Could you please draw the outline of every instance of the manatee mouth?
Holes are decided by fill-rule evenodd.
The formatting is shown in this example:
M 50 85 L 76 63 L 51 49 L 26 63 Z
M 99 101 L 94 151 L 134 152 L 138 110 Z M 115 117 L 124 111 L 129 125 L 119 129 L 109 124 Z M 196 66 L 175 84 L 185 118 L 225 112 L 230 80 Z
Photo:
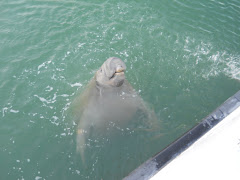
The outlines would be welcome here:
M 124 74 L 125 69 L 121 67 L 119 67 L 117 68 L 115 73 L 122 73 L 123 72 Z
M 112 77 L 109 78 L 111 79 L 115 77 L 120 75 L 124 75 L 124 73 L 125 69 L 123 68 L 117 68 L 115 72 L 112 76 Z

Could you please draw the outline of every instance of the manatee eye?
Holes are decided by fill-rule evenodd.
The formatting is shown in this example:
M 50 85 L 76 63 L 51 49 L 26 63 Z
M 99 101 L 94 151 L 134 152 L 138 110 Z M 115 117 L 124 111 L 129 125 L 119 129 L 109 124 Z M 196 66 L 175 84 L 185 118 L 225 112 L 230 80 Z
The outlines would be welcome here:
M 100 72 L 102 72 L 102 69 L 100 69 Z

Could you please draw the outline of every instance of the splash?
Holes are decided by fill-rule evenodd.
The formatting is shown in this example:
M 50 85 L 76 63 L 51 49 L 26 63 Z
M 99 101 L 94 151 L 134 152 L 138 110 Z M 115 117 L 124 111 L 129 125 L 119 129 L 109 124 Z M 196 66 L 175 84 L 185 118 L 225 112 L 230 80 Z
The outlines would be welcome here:
M 183 56 L 185 62 L 183 62 L 188 64 L 187 69 L 195 70 L 196 73 L 200 70 L 200 74 L 203 78 L 208 79 L 211 77 L 218 76 L 223 73 L 224 74 L 229 77 L 235 79 L 240 80 L 240 55 L 238 54 L 231 54 L 224 50 L 215 49 L 213 44 L 211 42 L 200 40 L 202 41 L 199 41 L 194 38 L 187 36 L 184 41 L 183 46 L 183 51 L 185 52 Z
M 221 73 L 223 73 L 230 78 L 240 80 L 240 56 L 238 55 L 232 55 L 225 52 L 226 51 L 220 52 L 219 51 L 209 57 L 208 61 L 212 64 L 210 64 L 210 69 L 209 73 L 205 73 L 205 77 L 207 78 L 211 76 L 216 76 L 220 74 Z

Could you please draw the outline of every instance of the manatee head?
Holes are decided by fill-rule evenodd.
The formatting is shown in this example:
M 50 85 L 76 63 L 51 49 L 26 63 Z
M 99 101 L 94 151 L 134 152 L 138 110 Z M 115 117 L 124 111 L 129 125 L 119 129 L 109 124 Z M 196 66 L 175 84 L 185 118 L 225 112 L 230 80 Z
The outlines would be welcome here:
M 96 76 L 96 81 L 97 85 L 104 87 L 120 87 L 123 83 L 125 78 L 124 71 L 126 70 L 126 66 L 124 62 L 120 59 L 115 57 L 111 57 L 105 61 L 99 70 L 97 71 Z

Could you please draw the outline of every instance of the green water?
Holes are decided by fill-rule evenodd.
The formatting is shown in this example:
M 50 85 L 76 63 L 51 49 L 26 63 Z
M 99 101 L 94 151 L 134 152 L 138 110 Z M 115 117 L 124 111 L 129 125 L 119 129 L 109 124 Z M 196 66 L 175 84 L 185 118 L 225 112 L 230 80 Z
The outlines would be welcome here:
M 74 0 L 69 1 L 57 0 L 10 0 L 0 0 L 0 176 L 0 180 L 29 179 L 105 179 L 121 179 L 143 162 L 165 147 L 175 139 L 195 125 L 218 106 L 240 89 L 240 2 L 236 0 L 209 0 L 199 1 L 181 0 L 169 1 L 165 0 L 133 1 L 96 1 L 86 2 Z M 74 100 L 85 87 L 98 67 L 110 56 L 116 56 L 124 60 L 127 66 L 126 77 L 140 95 L 155 111 L 161 126 L 155 138 L 146 132 L 137 136 L 128 136 L 126 132 L 126 139 L 131 140 L 129 144 L 119 144 L 115 142 L 113 147 L 107 149 L 96 147 L 91 148 L 90 160 L 86 167 L 82 164 L 80 156 L 76 152 L 76 142 L 75 126 L 71 118 L 71 114 L 68 110 Z

